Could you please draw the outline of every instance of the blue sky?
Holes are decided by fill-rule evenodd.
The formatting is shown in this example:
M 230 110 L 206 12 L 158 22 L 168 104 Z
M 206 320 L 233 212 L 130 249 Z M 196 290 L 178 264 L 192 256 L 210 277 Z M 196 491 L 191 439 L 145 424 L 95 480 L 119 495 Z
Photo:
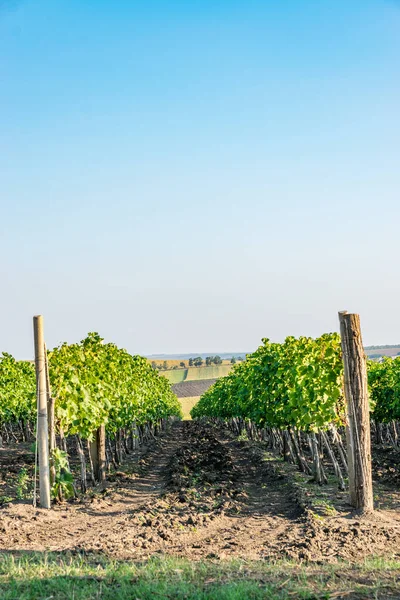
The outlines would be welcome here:
M 337 310 L 360 312 L 366 343 L 400 343 L 399 298 L 400 138 L 400 2 L 381 0 L 260 0 L 170 1 L 0 0 L 0 262 L 2 323 L 0 348 L 21 357 L 32 356 L 32 314 L 45 315 L 48 345 L 80 339 L 91 329 L 136 353 L 253 350 L 262 336 L 281 341 L 287 335 L 314 335 L 337 329 Z

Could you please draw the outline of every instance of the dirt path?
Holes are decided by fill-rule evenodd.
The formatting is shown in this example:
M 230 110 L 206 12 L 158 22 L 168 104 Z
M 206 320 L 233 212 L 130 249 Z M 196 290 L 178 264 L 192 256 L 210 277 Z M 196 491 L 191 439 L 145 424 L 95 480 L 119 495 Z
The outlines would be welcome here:
M 182 430 L 176 426 L 169 434 L 157 440 L 154 444 L 145 463 L 144 474 L 139 477 L 129 473 L 129 463 L 127 473 L 122 471 L 111 477 L 105 493 L 92 494 L 81 503 L 66 503 L 60 506 L 56 504 L 51 511 L 45 511 L 21 504 L 14 504 L 0 511 L 0 549 L 25 549 L 57 551 L 71 549 L 98 550 L 117 549 L 111 541 L 119 535 L 131 512 L 147 502 L 155 501 L 163 491 L 165 484 L 164 473 L 171 456 L 179 445 Z
M 275 559 L 283 557 L 314 560 L 339 557 L 358 559 L 369 553 L 400 552 L 399 528 L 355 519 L 331 519 L 325 522 L 317 521 L 301 508 L 292 485 L 286 476 L 278 474 L 274 459 L 265 460 L 265 452 L 250 442 L 239 442 L 224 428 L 193 422 L 177 423 L 150 448 L 142 463 L 141 476 L 132 473 L 132 464 L 128 462 L 123 470 L 112 477 L 105 494 L 96 493 L 81 502 L 68 503 L 48 511 L 37 510 L 25 504 L 13 504 L 0 510 L 0 551 L 15 550 L 102 552 L 117 558 L 139 559 L 158 553 L 172 554 L 197 559 L 239 557 L 249 559 Z

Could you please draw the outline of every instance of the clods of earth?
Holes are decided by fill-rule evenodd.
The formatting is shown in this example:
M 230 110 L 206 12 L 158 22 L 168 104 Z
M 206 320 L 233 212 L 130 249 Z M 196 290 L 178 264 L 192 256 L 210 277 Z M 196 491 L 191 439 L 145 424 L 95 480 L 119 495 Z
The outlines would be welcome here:
M 267 452 L 260 443 L 237 440 L 229 430 L 221 425 L 192 421 L 176 422 L 147 448 L 139 469 L 132 469 L 138 458 L 133 455 L 122 469 L 112 476 L 105 491 L 97 490 L 78 501 L 57 505 L 50 511 L 35 509 L 27 503 L 8 503 L 0 509 L 0 551 L 9 550 L 99 552 L 120 559 L 141 559 L 158 554 L 167 554 L 195 559 L 212 558 L 216 560 L 234 557 L 251 560 L 274 560 L 285 558 L 308 561 L 323 562 L 345 559 L 356 562 L 368 555 L 400 556 L 400 492 L 397 480 L 391 476 L 397 453 L 388 453 L 376 479 L 385 481 L 376 484 L 380 509 L 373 516 L 361 517 L 354 514 L 341 495 L 332 487 L 330 497 L 324 499 L 325 504 L 333 507 L 325 516 L 314 510 L 312 503 L 304 503 L 304 497 L 318 497 L 322 489 L 306 481 L 300 482 L 294 468 L 283 465 L 279 458 Z M 385 506 L 384 495 L 391 497 L 390 506 Z M 304 493 L 299 493 L 299 487 L 303 486 Z

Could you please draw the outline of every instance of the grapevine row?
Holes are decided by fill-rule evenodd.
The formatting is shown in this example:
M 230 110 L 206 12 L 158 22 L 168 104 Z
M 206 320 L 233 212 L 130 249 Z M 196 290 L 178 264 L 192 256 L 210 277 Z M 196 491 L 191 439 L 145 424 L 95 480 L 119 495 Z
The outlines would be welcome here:
M 63 451 L 71 451 L 73 441 L 81 462 L 81 487 L 84 492 L 86 488 L 86 463 L 89 463 L 93 481 L 96 479 L 89 451 L 90 443 L 94 441 L 98 430 L 105 427 L 107 438 L 107 463 L 117 465 L 122 459 L 124 454 L 137 447 L 138 442 L 154 435 L 154 431 L 165 423 L 166 418 L 182 416 L 180 406 L 166 378 L 158 375 L 145 358 L 131 355 L 126 351 L 111 343 L 104 343 L 98 334 L 92 332 L 78 344 L 63 344 L 48 353 L 49 374 L 51 393 L 54 403 L 56 438 Z M 0 428 L 2 439 L 7 442 L 21 438 L 27 440 L 34 435 L 36 420 L 36 394 L 35 367 L 31 362 L 16 361 L 11 355 L 3 353 L 0 359 Z
M 205 417 L 220 418 L 228 421 L 238 434 L 246 430 L 249 435 L 264 439 L 287 459 L 296 462 L 301 470 L 314 475 L 315 480 L 322 484 L 327 480 L 321 461 L 324 451 L 332 463 L 341 488 L 345 487 L 343 473 L 347 473 L 346 453 L 341 437 L 345 423 L 345 404 L 343 390 L 343 368 L 340 335 L 333 333 L 323 335 L 317 339 L 288 337 L 283 344 L 272 343 L 267 339 L 262 340 L 262 345 L 242 363 L 235 366 L 229 375 L 218 380 L 201 398 L 191 412 L 192 418 Z M 368 367 L 371 407 L 378 442 L 391 441 L 398 444 L 398 420 L 400 416 L 400 360 L 387 359 L 382 363 L 369 362 Z M 313 458 L 311 470 L 305 457 L 307 453 Z

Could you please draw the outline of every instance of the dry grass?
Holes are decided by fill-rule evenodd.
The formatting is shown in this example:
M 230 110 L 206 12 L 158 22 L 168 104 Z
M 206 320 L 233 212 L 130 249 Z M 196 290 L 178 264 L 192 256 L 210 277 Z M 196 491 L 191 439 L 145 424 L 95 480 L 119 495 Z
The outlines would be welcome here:
M 184 417 L 183 415 L 184 420 L 191 420 L 190 411 L 193 407 L 199 400 L 201 396 L 196 396 L 192 397 L 180 398 L 179 401 L 181 405 L 183 413 Z

